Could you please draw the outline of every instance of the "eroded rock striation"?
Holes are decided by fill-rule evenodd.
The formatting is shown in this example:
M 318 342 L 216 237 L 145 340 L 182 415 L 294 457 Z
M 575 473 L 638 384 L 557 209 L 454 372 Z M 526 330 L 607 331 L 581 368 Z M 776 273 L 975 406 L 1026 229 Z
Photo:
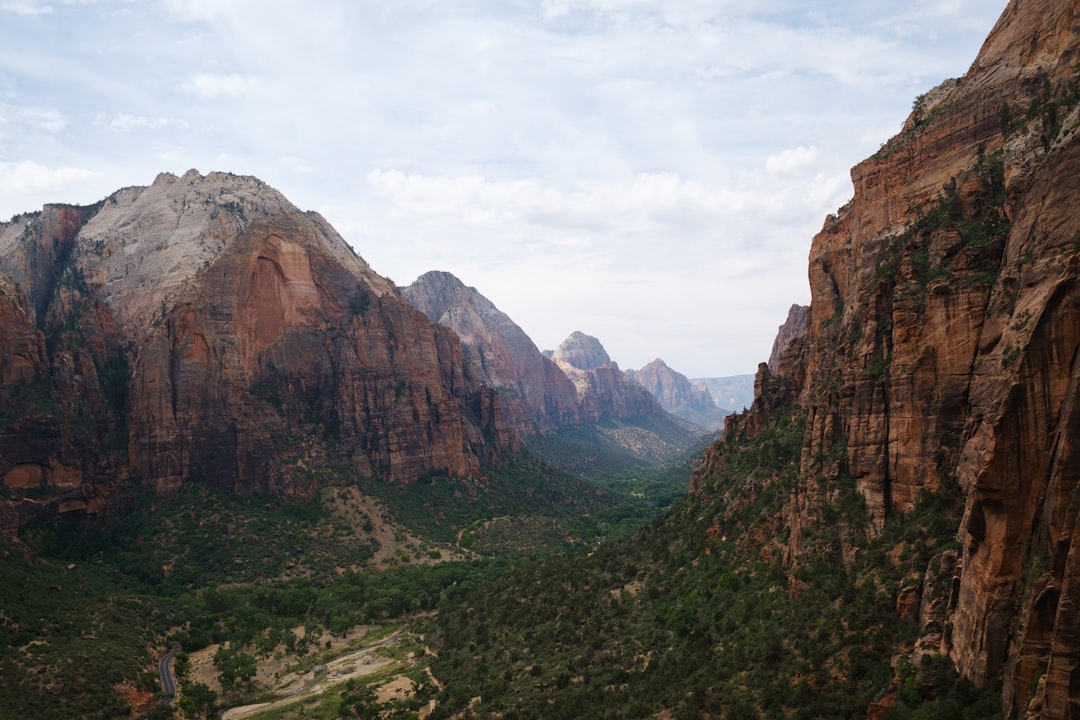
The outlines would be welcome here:
M 1080 541 L 1075 531 L 1080 508 L 1074 497 L 1080 478 L 1080 397 L 1080 64 L 1080 8 L 1070 0 L 1013 0 L 1006 9 L 965 77 L 947 81 L 919 98 L 901 133 L 851 171 L 856 195 L 814 237 L 808 265 L 812 297 L 804 338 L 786 348 L 776 367 L 758 369 L 759 399 L 749 413 L 731 420 L 727 432 L 758 433 L 768 425 L 770 404 L 785 393 L 807 411 L 800 485 L 786 504 L 788 556 L 793 564 L 820 550 L 806 530 L 822 522 L 837 486 L 850 481 L 865 501 L 872 537 L 890 516 L 912 509 L 926 492 L 960 492 L 966 509 L 957 532 L 960 550 L 932 561 L 923 588 L 920 612 L 925 635 L 916 651 L 945 653 L 962 673 L 982 686 L 1001 679 L 1007 717 L 1069 718 L 1080 714 L 1080 615 Z M 844 534 L 843 558 L 859 551 L 859 533 Z M 896 601 L 905 608 L 918 592 Z
M 774 374 L 778 371 L 782 356 L 790 344 L 795 340 L 804 336 L 806 332 L 809 307 L 797 304 L 793 304 L 784 323 L 779 328 L 772 349 L 768 363 L 770 371 Z
M 254 178 L 190 171 L 180 177 L 162 173 L 150 187 L 125 188 L 88 209 L 52 206 L 0 226 L 0 343 L 5 351 L 0 368 L 0 397 L 12 398 L 0 429 L 0 475 L 8 488 L 38 488 L 17 502 L 22 509 L 95 509 L 94 502 L 130 473 L 166 492 L 193 476 L 236 491 L 312 492 L 319 483 L 319 468 L 330 466 L 405 483 L 433 471 L 469 477 L 498 449 L 518 446 L 500 394 L 485 383 L 480 367 L 464 354 L 458 336 L 413 308 L 390 282 L 375 273 L 318 214 L 299 211 L 279 193 Z

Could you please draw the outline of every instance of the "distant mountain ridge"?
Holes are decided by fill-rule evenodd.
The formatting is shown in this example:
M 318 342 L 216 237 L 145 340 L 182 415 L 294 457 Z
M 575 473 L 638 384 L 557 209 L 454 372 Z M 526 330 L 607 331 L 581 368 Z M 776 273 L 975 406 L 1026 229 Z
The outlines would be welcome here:
M 689 381 L 694 384 L 702 384 L 707 388 L 715 403 L 718 407 L 731 412 L 737 412 L 752 405 L 754 398 L 754 374 L 743 374 L 739 375 L 707 378 L 693 378 Z
M 575 330 L 549 357 L 538 350 L 522 329 L 477 290 L 467 286 L 449 272 L 427 272 L 401 291 L 404 296 L 432 320 L 453 329 L 461 337 L 465 355 L 477 361 L 484 381 L 499 390 L 507 423 L 521 432 L 523 438 L 566 431 L 580 455 L 593 452 L 579 440 L 584 436 L 622 455 L 628 455 L 650 464 L 675 459 L 698 442 L 702 429 L 668 414 L 648 391 L 624 375 L 609 356 L 598 339 Z M 577 462 L 564 463 L 555 437 L 544 442 L 532 441 L 533 448 L 544 455 L 542 448 L 554 448 L 545 459 L 570 470 Z M 602 423 L 608 430 L 601 433 L 581 426 Z
M 477 290 L 467 286 L 448 272 L 433 271 L 424 274 L 402 290 L 403 296 L 433 322 L 452 328 L 461 339 L 464 352 L 476 360 L 485 379 L 503 394 L 512 425 L 523 434 L 542 432 L 582 422 L 575 386 L 552 361 L 543 356 L 525 332 Z
M 658 358 L 639 370 L 625 370 L 627 377 L 645 388 L 657 398 L 663 408 L 675 415 L 709 430 L 718 430 L 723 428 L 723 418 L 729 413 L 716 406 L 706 384 L 702 383 L 691 383 L 685 376 L 673 370 Z

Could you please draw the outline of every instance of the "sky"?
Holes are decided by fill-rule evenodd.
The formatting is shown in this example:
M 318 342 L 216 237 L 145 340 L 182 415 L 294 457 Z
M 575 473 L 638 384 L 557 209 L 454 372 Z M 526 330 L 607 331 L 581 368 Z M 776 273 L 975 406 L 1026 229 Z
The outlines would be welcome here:
M 540 349 L 552 349 L 575 330 L 596 336 L 622 368 L 639 368 L 658 357 L 690 378 L 750 374 L 765 360 L 791 303 L 808 304 L 807 260 L 812 237 L 853 192 L 848 171 L 899 131 L 917 95 L 966 71 L 1007 2 L 996 0 L 501 0 L 0 0 L 0 219 L 54 202 L 92 203 L 125 186 L 151 184 L 159 172 L 220 171 L 260 177 L 302 209 L 320 212 L 376 271 L 403 286 L 430 270 L 446 270 L 480 291 L 527 332 Z

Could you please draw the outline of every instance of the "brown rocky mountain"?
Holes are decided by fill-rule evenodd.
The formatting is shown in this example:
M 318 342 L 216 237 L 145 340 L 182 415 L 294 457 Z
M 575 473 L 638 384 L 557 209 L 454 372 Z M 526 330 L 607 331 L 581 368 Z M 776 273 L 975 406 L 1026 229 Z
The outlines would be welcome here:
M 627 378 L 648 390 L 666 411 L 709 430 L 717 430 L 723 428 L 723 418 L 727 413 L 717 408 L 705 383 L 692 384 L 684 375 L 673 370 L 660 359 L 656 359 L 639 370 L 629 369 L 625 371 Z
M 612 361 L 598 339 L 575 330 L 552 354 L 552 359 L 573 382 L 577 389 L 582 415 L 587 421 L 595 422 L 605 419 L 626 419 L 649 415 L 664 414 L 664 410 L 649 391 L 626 378 L 616 363 Z
M 956 549 L 935 558 L 911 592 L 924 633 L 913 655 L 940 650 L 966 676 L 982 686 L 1001 681 L 1007 718 L 1068 718 L 1080 715 L 1080 537 L 1078 533 L 1080 472 L 1080 74 L 1080 7 L 1072 0 L 1012 0 L 964 78 L 947 81 L 918 99 L 901 133 L 851 171 L 856 195 L 813 238 L 809 270 L 812 298 L 804 337 L 789 343 L 773 369 L 761 364 L 754 409 L 729 421 L 726 433 L 755 434 L 768 427 L 773 407 L 791 401 L 806 408 L 801 478 L 783 513 L 789 562 L 795 566 L 822 550 L 813 535 L 842 483 L 852 481 L 872 518 L 869 534 L 879 533 L 888 518 L 913 508 L 923 494 L 957 487 L 965 505 Z M 841 557 L 853 556 L 867 537 L 854 530 L 844 535 Z
M 539 351 L 523 330 L 476 289 L 466 286 L 451 273 L 430 271 L 402 290 L 403 296 L 433 321 L 452 328 L 461 339 L 464 352 L 477 363 L 485 382 L 499 391 L 507 422 L 523 436 L 546 432 L 584 423 L 631 421 L 644 416 L 664 416 L 665 410 L 643 388 L 621 373 L 598 339 L 575 330 L 549 357 Z M 685 443 L 690 443 L 698 433 L 686 426 L 683 430 Z
M 194 476 L 229 489 L 308 493 L 317 485 L 318 468 L 330 465 L 406 483 L 434 470 L 469 477 L 497 450 L 518 445 L 499 394 L 486 384 L 478 366 L 464 355 L 458 336 L 416 311 L 390 282 L 373 272 L 318 214 L 300 212 L 280 194 L 254 178 L 191 171 L 180 177 L 162 173 L 151 186 L 126 188 L 90 208 L 51 206 L 0 225 L 0 399 L 0 478 L 7 489 L 5 518 L 57 510 L 98 510 L 121 478 L 132 475 L 165 491 Z
M 581 422 L 576 389 L 572 382 L 552 361 L 544 357 L 526 333 L 505 314 L 474 288 L 465 286 L 459 279 L 447 272 L 428 272 L 402 290 L 404 296 L 412 305 L 426 314 L 431 321 L 452 328 L 461 340 L 463 351 L 475 359 L 488 383 L 498 389 L 503 398 L 509 422 L 522 434 L 540 433 Z

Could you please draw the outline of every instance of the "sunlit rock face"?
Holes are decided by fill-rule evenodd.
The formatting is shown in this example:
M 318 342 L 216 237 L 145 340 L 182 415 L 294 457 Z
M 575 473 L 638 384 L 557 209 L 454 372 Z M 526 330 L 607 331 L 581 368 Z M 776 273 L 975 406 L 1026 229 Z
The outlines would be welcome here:
M 192 171 L 180 177 L 162 173 L 150 187 L 125 188 L 89 209 L 54 206 L 0 225 L 0 340 L 6 351 L 0 366 L 0 396 L 41 394 L 36 406 L 24 403 L 18 417 L 5 416 L 1 442 L 0 474 L 8 484 L 73 487 L 90 506 L 130 473 L 166 492 L 193 476 L 238 491 L 311 492 L 317 484 L 312 468 L 328 462 L 357 473 L 408 482 L 434 470 L 469 477 L 498 449 L 518 445 L 497 392 L 485 385 L 478 367 L 463 355 L 459 337 L 412 308 L 390 282 L 375 273 L 318 214 L 300 212 L 279 193 L 254 178 Z M 57 436 L 50 454 L 36 448 L 30 428 L 40 426 Z
M 1074 498 L 1080 475 L 1080 289 L 1080 108 L 1080 7 L 1062 0 L 1011 2 L 965 77 L 944 82 L 918 99 L 902 132 L 851 171 L 856 194 L 814 237 L 808 264 L 812 299 L 804 336 L 784 350 L 773 368 L 761 367 L 757 383 L 770 399 L 792 392 L 808 414 L 799 487 L 785 509 L 791 563 L 817 550 L 808 535 L 841 479 L 853 483 L 865 500 L 873 535 L 888 517 L 912 509 L 923 493 L 957 482 L 966 503 L 955 556 L 935 558 L 925 580 L 920 616 L 926 633 L 917 651 L 941 650 L 961 672 L 982 685 L 1002 678 L 1008 717 L 1067 718 L 1080 713 L 1080 622 L 1077 613 L 1080 547 L 1073 538 L 1080 506 Z M 767 427 L 770 408 L 760 395 L 751 413 L 729 420 L 727 432 L 755 433 Z M 841 557 L 858 552 L 858 539 L 848 536 Z
M 591 370 L 611 362 L 610 358 L 598 339 L 575 330 L 571 335 L 556 348 L 552 356 L 552 360 L 565 369 L 581 371 Z

